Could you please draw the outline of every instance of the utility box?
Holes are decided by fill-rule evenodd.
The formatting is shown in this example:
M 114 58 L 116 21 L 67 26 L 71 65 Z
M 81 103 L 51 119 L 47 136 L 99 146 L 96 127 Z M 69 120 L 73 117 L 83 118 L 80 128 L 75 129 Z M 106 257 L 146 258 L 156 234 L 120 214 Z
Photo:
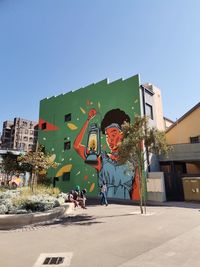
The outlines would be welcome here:
M 181 180 L 183 180 L 184 199 L 187 201 L 189 200 L 196 201 L 200 201 L 200 177 L 185 177 Z

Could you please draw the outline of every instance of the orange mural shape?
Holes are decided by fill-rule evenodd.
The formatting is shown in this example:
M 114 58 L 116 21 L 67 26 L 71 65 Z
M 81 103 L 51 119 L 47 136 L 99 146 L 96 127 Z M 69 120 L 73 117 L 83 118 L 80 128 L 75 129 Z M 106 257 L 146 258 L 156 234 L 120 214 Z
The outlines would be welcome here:
M 85 175 L 84 178 L 84 180 L 87 180 L 88 179 L 88 175 Z
M 55 125 L 44 120 L 40 118 L 39 121 L 39 128 L 43 130 L 44 131 L 55 131 L 60 130 L 58 129 L 60 128 Z M 45 125 L 45 129 L 44 127 Z
M 131 199 L 134 200 L 138 200 L 140 199 L 139 186 L 139 177 L 138 168 L 136 168 L 135 173 L 134 182 L 132 187 L 133 191 L 132 189 L 132 194 Z

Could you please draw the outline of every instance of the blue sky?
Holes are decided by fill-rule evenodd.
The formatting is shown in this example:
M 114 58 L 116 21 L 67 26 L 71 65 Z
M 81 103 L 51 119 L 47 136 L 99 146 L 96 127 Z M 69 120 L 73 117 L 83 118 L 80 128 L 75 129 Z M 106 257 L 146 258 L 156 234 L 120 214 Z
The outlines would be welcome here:
M 174 120 L 181 116 L 200 101 L 199 93 L 200 79 L 200 18 L 199 14 L 200 0 L 65 0 L 0 0 L 0 89 L 1 95 L 0 130 L 4 120 L 11 120 L 15 117 L 22 117 L 27 119 L 38 120 L 39 110 L 39 101 L 48 96 L 56 95 L 79 88 L 106 78 L 112 81 L 122 78 L 127 78 L 138 73 L 140 74 L 141 83 L 153 83 L 161 89 L 162 95 L 164 115 Z

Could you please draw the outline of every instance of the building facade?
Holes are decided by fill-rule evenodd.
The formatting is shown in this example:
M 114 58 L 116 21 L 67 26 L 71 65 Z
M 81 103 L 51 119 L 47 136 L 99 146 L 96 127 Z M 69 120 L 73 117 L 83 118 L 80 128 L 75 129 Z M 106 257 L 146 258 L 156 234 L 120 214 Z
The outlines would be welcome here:
M 199 121 L 200 115 L 200 102 L 191 109 L 187 112 L 166 130 L 166 137 L 168 144 L 172 145 L 173 149 L 172 150 L 167 157 L 160 157 L 160 163 L 161 169 L 165 175 L 166 194 L 168 200 L 184 200 L 183 190 L 183 186 L 182 179 L 185 177 L 189 177 L 200 176 L 200 125 Z
M 164 117 L 164 122 L 165 130 L 166 130 L 171 126 L 172 126 L 173 123 L 174 125 L 174 121 L 171 120 L 171 119 Z
M 29 120 L 20 118 L 14 118 L 14 121 L 6 121 L 3 123 L 3 127 L 1 139 L 1 148 L 4 149 L 12 149 L 26 152 L 35 150 L 36 145 L 37 141 L 38 127 L 38 123 L 34 121 Z
M 128 121 L 133 122 L 135 115 L 145 115 L 149 116 L 151 125 L 162 128 L 164 127 L 162 111 L 162 107 L 161 96 L 157 98 L 159 90 L 154 90 L 153 86 L 147 85 L 140 86 L 139 75 L 136 75 L 125 80 L 121 79 L 110 83 L 106 80 L 85 87 L 78 90 L 54 97 L 42 99 L 40 103 L 39 134 L 39 143 L 44 145 L 46 151 L 54 155 L 55 162 L 59 163 L 58 169 L 49 169 L 48 176 L 54 179 L 55 183 L 62 191 L 66 192 L 75 188 L 77 184 L 82 188 L 86 188 L 89 196 L 97 196 L 99 192 L 99 186 L 105 181 L 108 186 L 108 196 L 113 198 L 130 199 L 138 199 L 137 175 L 135 171 L 131 174 L 127 166 L 118 166 L 116 159 L 118 144 L 121 139 L 121 126 L 124 121 Z

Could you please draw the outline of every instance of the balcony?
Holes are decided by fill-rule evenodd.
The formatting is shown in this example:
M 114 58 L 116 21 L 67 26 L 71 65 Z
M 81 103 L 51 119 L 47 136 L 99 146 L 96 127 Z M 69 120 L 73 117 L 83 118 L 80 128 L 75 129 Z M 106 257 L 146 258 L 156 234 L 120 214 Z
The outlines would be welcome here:
M 189 143 L 187 144 L 181 144 L 171 145 L 173 146 L 173 150 L 167 155 L 169 156 L 161 156 L 159 157 L 159 161 L 196 161 L 200 161 L 200 143 L 192 143 L 194 144 Z

